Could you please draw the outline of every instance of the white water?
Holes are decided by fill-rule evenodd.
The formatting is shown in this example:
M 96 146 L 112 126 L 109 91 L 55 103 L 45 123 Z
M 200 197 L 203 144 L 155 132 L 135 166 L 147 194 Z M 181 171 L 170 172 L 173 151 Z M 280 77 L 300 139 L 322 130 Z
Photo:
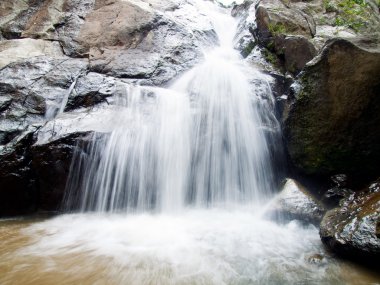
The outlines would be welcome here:
M 216 209 L 187 210 L 178 215 L 168 214 L 140 214 L 136 215 L 98 214 L 85 214 L 65 215 L 27 227 L 19 233 L 14 233 L 4 239 L 8 254 L 1 255 L 3 264 L 0 268 L 0 284 L 126 284 L 130 285 L 153 284 L 157 285 L 180 284 L 255 284 L 259 285 L 270 284 L 336 284 L 375 284 L 376 279 L 365 275 L 355 268 L 333 260 L 326 255 L 319 239 L 317 229 L 313 226 L 303 226 L 295 221 L 281 225 L 261 218 L 259 213 L 252 212 L 249 207 L 236 210 Z M 16 251 L 10 251 L 13 246 L 26 238 L 30 237 L 28 243 Z M 319 254 L 324 256 L 321 261 L 312 257 Z
M 190 205 L 194 206 L 233 205 L 253 202 L 260 204 L 268 198 L 274 189 L 273 172 L 266 133 L 278 133 L 279 129 L 277 121 L 268 119 L 273 116 L 273 111 L 267 106 L 273 99 L 265 76 L 255 71 L 255 84 L 249 82 L 250 67 L 245 66 L 238 52 L 232 48 L 237 24 L 229 15 L 218 12 L 210 3 L 204 7 L 212 20 L 221 45 L 205 54 L 205 62 L 191 70 L 181 78 L 169 89 L 133 86 L 126 91 L 126 98 L 117 98 L 116 103 L 120 110 L 117 114 L 119 122 L 110 135 L 102 136 L 95 136 L 87 154 L 80 153 L 74 158 L 69 187 L 68 208 L 78 208 L 82 211 L 143 212 L 148 210 L 178 212 Z M 267 112 L 259 112 L 264 107 Z
M 238 54 L 231 47 L 236 24 L 229 16 L 209 10 L 220 38 L 221 46 L 206 54 L 205 62 L 187 73 L 169 89 L 136 86 L 126 90 L 126 96 L 116 99 L 115 113 L 117 124 L 111 134 L 97 134 L 86 151 L 79 150 L 73 162 L 69 187 L 68 207 L 75 209 L 99 212 L 64 215 L 42 222 L 18 226 L 10 231 L 11 226 L 0 227 L 0 236 L 5 243 L 0 248 L 0 284 L 152 284 L 156 285 L 179 284 L 285 284 L 375 284 L 376 277 L 367 277 L 356 269 L 333 260 L 325 253 L 315 227 L 302 225 L 295 221 L 281 224 L 261 218 L 264 202 L 272 197 L 274 176 L 269 148 L 278 134 L 278 125 L 273 115 L 273 99 L 265 76 L 244 65 Z

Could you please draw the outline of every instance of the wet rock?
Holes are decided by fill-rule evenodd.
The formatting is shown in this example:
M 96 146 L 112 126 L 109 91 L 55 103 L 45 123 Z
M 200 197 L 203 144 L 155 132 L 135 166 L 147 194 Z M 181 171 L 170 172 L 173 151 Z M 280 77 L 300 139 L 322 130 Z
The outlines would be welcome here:
M 343 174 L 339 174 L 337 175 L 331 176 L 331 178 L 330 178 L 333 183 L 333 187 L 329 189 L 324 193 L 322 198 L 322 202 L 327 205 L 331 208 L 337 207 L 342 199 L 344 199 L 350 197 L 353 193 L 354 195 L 354 191 L 346 187 L 350 185 L 348 185 L 348 179 L 347 175 Z
M 6 38 L 12 38 L 27 37 L 59 42 L 65 54 L 74 57 L 89 57 L 92 71 L 103 73 L 117 77 L 143 79 L 145 84 L 163 84 L 196 63 L 196 59 L 202 57 L 202 48 L 216 41 L 216 36 L 210 23 L 206 16 L 199 12 L 203 8 L 190 1 L 158 1 L 154 0 L 144 1 L 102 1 L 88 0 L 84 1 L 72 0 L 33 1 L 25 5 L 13 4 L 6 0 L 4 4 L 7 18 L 0 22 L 0 29 Z
M 82 133 L 78 132 L 78 133 L 69 134 L 51 142 L 44 144 L 36 144 L 32 146 L 31 151 L 32 158 L 31 162 L 38 191 L 38 196 L 37 205 L 39 210 L 44 211 L 58 211 L 62 209 L 62 203 L 64 198 L 66 185 L 69 174 L 72 158 L 75 151 L 81 151 L 80 147 L 89 142 L 90 134 L 86 132 Z
M 292 162 L 298 170 L 305 174 L 323 176 L 332 175 L 336 173 L 346 173 L 355 179 L 367 180 L 378 174 L 378 162 L 380 158 L 380 99 L 378 95 L 380 90 L 380 49 L 376 39 L 372 40 L 368 39 L 353 41 L 341 39 L 334 39 L 329 42 L 319 56 L 309 64 L 299 79 L 300 86 L 285 122 L 285 136 L 288 152 Z
M 320 227 L 320 235 L 323 243 L 331 250 L 344 257 L 352 258 L 357 261 L 367 263 L 373 266 L 380 261 L 380 194 L 379 190 L 372 191 L 375 189 L 380 189 L 380 183 L 378 179 L 377 182 L 373 183 L 369 188 L 358 193 L 353 194 L 342 202 L 341 206 L 327 212 L 322 221 Z
M 66 106 L 65 111 L 69 111 L 81 107 L 89 107 L 106 101 L 108 97 L 115 95 L 117 92 L 120 93 L 124 92 L 123 87 L 125 88 L 122 83 L 118 84 L 119 82 L 114 78 L 91 72 L 83 76 L 79 77 L 77 81 L 73 90 L 70 95 Z
M 52 118 L 58 112 L 65 97 L 69 91 L 72 83 L 82 74 L 87 71 L 88 63 L 86 60 L 78 59 L 73 59 L 66 57 L 55 58 L 47 57 L 35 57 L 23 61 L 10 64 L 0 71 L 0 95 L 9 98 L 10 102 L 7 107 L 1 113 L 1 120 L 0 125 L 6 122 L 9 125 L 17 124 L 25 127 L 29 124 L 43 122 L 45 118 Z
M 0 146 L 0 216 L 18 215 L 31 213 L 37 209 L 37 192 L 33 172 L 30 163 L 31 156 L 30 151 L 30 146 L 35 142 L 34 134 L 37 128 L 29 127 L 28 129 L 17 133 L 6 146 Z
M 305 188 L 293 179 L 287 179 L 283 189 L 276 198 L 273 205 L 270 210 L 270 216 L 273 216 L 278 219 L 282 220 L 286 220 L 297 219 L 308 223 L 312 223 L 317 225 L 322 219 L 325 210 L 322 204 L 317 201 Z
M 324 261 L 324 256 L 320 254 L 314 254 L 310 256 L 307 259 L 307 261 L 311 264 L 315 264 L 319 265 L 323 263 Z
M 182 71 L 196 64 L 196 59 L 202 57 L 201 47 L 209 44 L 213 37 L 212 28 L 204 16 L 200 15 L 194 6 L 185 3 L 180 10 L 175 9 L 164 13 L 160 10 L 155 10 L 155 6 L 150 6 L 145 3 L 137 3 L 130 1 L 116 1 L 110 4 L 102 6 L 92 12 L 88 15 L 77 40 L 82 46 L 84 52 L 89 52 L 91 70 L 117 77 L 142 79 L 143 84 L 151 84 L 160 85 L 172 79 Z M 194 25 L 189 16 L 197 19 L 199 25 Z M 190 15 L 184 17 L 184 11 Z

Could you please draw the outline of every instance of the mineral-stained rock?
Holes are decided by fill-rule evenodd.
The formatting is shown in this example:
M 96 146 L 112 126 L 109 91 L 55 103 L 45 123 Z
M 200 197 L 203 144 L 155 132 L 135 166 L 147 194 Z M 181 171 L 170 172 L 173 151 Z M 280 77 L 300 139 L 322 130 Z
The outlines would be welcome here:
M 285 135 L 288 152 L 291 160 L 295 167 L 303 173 L 311 175 L 331 175 L 337 173 L 347 173 L 350 177 L 368 179 L 378 174 L 378 162 L 380 158 L 380 89 L 380 49 L 377 40 L 350 41 L 342 39 L 334 39 L 327 44 L 323 51 L 305 70 L 300 76 L 299 81 L 301 87 L 296 94 L 296 99 L 291 108 L 285 123 Z
M 353 258 L 358 261 L 362 261 L 368 263 L 376 268 L 380 260 L 380 183 L 378 179 L 377 182 L 373 183 L 365 190 L 356 194 L 352 194 L 349 198 L 345 199 L 341 206 L 327 212 L 322 221 L 320 227 L 320 235 L 323 242 L 326 246 L 341 256 L 346 257 Z

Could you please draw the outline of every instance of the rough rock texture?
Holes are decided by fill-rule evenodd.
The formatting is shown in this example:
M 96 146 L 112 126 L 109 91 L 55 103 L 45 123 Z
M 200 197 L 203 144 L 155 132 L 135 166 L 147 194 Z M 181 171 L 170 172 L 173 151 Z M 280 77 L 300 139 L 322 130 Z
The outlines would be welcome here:
M 378 34 L 380 29 L 380 14 L 376 4 L 369 0 L 367 4 L 342 4 L 340 0 L 285 1 L 277 0 L 267 0 L 255 1 L 251 0 L 233 8 L 233 15 L 240 18 L 239 33 L 237 37 L 237 47 L 244 57 L 248 56 L 257 44 L 263 48 L 263 55 L 270 62 L 276 66 L 283 67 L 284 71 L 296 75 L 302 70 L 306 63 L 312 59 L 322 48 L 327 40 L 338 37 L 353 38 L 362 36 Z
M 217 39 L 209 18 L 203 12 L 203 6 L 211 3 L 188 0 L 172 0 L 168 1 L 148 0 L 47 0 L 41 1 L 5 0 L 0 2 L 0 186 L 0 216 L 22 214 L 39 210 L 57 210 L 64 190 L 73 150 L 76 145 L 85 143 L 90 132 L 110 132 L 107 127 L 115 123 L 113 114 L 119 111 L 111 105 L 118 100 L 125 100 L 134 84 L 149 85 L 163 85 L 191 67 L 202 58 L 203 49 L 215 44 Z
M 323 205 L 315 198 L 298 182 L 292 179 L 287 179 L 283 189 L 276 198 L 272 206 L 269 211 L 270 216 L 273 216 L 280 220 L 298 219 L 305 222 L 312 223 L 318 225 L 322 219 L 325 209 Z
M 380 260 L 380 182 L 378 181 L 372 184 L 364 191 L 351 195 L 341 203 L 340 207 L 327 212 L 322 221 L 320 227 L 320 235 L 323 242 L 330 249 L 342 256 L 352 258 L 368 263 L 376 268 Z
M 71 0 L 29 1 L 27 5 L 7 3 L 12 1 L 7 0 L 3 5 L 4 20 L 0 21 L 0 29 L 4 37 L 8 39 L 24 37 L 59 42 L 65 54 L 69 56 L 80 57 L 88 57 L 90 61 L 90 70 L 124 78 L 144 79 L 144 84 L 162 84 L 167 82 L 196 63 L 202 55 L 202 47 L 216 41 L 216 37 L 206 16 L 200 13 L 201 7 L 197 7 L 190 1 L 160 1 L 152 0 L 122 1 L 89 0 L 83 1 Z
M 346 173 L 351 177 L 367 179 L 378 175 L 378 162 L 380 158 L 380 77 L 380 46 L 376 40 L 352 41 L 339 39 L 329 41 L 321 54 L 305 69 L 299 80 L 300 88 L 296 94 L 296 100 L 292 105 L 285 123 L 285 134 L 288 152 L 292 161 L 297 169 L 306 174 L 323 176 L 338 173 Z
M 20 60 L 38 56 L 62 57 L 63 55 L 60 45 L 56 42 L 52 42 L 48 41 L 32 39 L 18 39 L 16 40 L 0 41 L 0 69 L 13 62 L 20 61 Z

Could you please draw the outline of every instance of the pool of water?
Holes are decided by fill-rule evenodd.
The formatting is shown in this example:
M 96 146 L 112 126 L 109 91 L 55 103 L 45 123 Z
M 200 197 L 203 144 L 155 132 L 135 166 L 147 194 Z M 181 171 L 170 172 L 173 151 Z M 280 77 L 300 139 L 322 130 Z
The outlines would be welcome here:
M 0 222 L 0 284 L 189 284 L 380 284 L 380 276 L 348 263 L 334 259 L 326 253 L 320 241 L 317 228 L 311 225 L 303 225 L 296 221 L 280 224 L 264 219 L 249 209 L 230 210 L 214 209 L 203 210 L 189 209 L 180 214 L 138 214 L 134 215 L 104 214 L 69 214 L 41 220 L 4 220 Z

